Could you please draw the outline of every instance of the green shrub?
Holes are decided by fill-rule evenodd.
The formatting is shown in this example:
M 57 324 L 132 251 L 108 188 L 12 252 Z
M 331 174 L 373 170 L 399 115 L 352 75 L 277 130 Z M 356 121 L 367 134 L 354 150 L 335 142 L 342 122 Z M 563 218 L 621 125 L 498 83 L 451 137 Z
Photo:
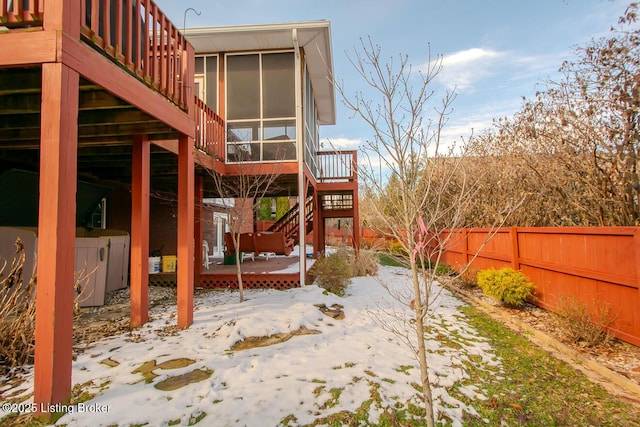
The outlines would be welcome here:
M 528 298 L 532 297 L 535 286 L 521 271 L 517 271 L 510 268 L 505 268 L 498 270 L 492 269 L 482 270 L 477 273 L 477 281 L 478 285 L 486 295 L 508 306 L 518 307 L 523 305 Z
M 314 277 L 319 286 L 336 295 L 343 296 L 344 292 L 350 281 L 351 273 L 350 267 L 343 254 L 336 253 L 317 259 L 309 271 L 310 275 Z

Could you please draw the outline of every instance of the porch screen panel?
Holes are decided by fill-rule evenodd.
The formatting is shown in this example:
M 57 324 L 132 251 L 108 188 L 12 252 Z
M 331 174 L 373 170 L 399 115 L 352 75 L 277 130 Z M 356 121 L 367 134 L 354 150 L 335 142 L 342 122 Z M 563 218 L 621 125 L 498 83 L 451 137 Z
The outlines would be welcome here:
M 296 160 L 297 156 L 296 144 L 298 136 L 296 131 L 295 78 L 295 60 L 294 53 L 290 51 L 237 54 L 227 54 L 226 59 L 227 109 L 227 162 L 286 161 Z
M 227 116 L 228 120 L 255 119 L 260 118 L 260 90 L 259 57 L 256 53 L 256 55 L 233 55 L 227 57 L 227 75 L 228 107 Z
M 304 160 L 310 170 L 317 179 L 318 177 L 317 153 L 319 150 L 319 136 L 317 116 L 317 110 L 312 86 L 309 74 L 307 69 L 305 69 L 304 114 L 304 121 L 305 137 L 304 141 L 305 147 L 305 156 Z
M 218 114 L 218 60 L 217 56 L 206 56 L 206 102 L 208 106 L 212 108 Z
M 196 75 L 200 75 L 204 74 L 205 66 L 205 58 L 201 56 L 195 58 L 195 73 Z
M 295 92 L 294 55 L 290 52 L 280 53 L 266 54 L 262 56 L 263 78 L 263 112 L 264 118 L 276 118 L 295 117 Z

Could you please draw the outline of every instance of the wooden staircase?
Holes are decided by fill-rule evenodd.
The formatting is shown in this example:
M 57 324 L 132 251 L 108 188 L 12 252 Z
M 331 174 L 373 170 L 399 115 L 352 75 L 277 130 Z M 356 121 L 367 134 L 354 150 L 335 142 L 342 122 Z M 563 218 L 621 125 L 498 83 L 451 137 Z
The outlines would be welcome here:
M 274 232 L 284 232 L 285 236 L 285 239 L 293 239 L 297 244 L 299 241 L 299 216 L 300 204 L 296 203 L 290 210 L 273 224 L 268 230 Z M 305 202 L 305 222 L 306 224 L 305 229 L 307 234 L 313 230 L 313 196 L 308 196 Z
M 320 234 L 319 241 L 313 243 L 320 246 L 324 246 L 324 220 L 328 218 L 353 218 L 355 224 L 354 231 L 357 237 L 358 210 L 357 205 L 357 159 L 355 151 L 341 151 L 337 152 L 318 152 L 318 182 L 314 188 L 313 195 L 307 197 L 304 203 L 305 215 L 305 231 L 308 235 L 317 227 Z M 298 202 L 282 217 L 275 222 L 267 231 L 283 232 L 286 239 L 293 239 L 298 245 L 300 238 L 299 233 L 300 205 Z M 314 198 L 317 198 L 317 208 L 320 212 L 314 212 Z M 319 218 L 319 223 L 314 225 L 314 217 Z
M 290 210 L 273 224 L 268 230 L 272 232 L 284 232 L 286 239 L 293 239 L 297 244 L 299 241 L 299 212 L 300 206 L 297 202 Z M 353 195 L 341 193 L 323 193 L 320 199 L 320 208 L 324 213 L 328 213 L 327 217 L 331 217 L 331 212 L 350 210 L 354 207 Z M 305 202 L 305 211 L 306 233 L 313 231 L 313 219 L 314 215 L 313 208 L 313 196 L 308 196 Z

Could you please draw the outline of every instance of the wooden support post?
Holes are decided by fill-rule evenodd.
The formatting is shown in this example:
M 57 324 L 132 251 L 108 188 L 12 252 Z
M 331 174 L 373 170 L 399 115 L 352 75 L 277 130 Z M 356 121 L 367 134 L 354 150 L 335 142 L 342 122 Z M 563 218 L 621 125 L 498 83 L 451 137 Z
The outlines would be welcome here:
M 252 200 L 252 204 L 251 206 L 253 207 L 252 211 L 253 231 L 255 233 L 259 232 L 258 227 L 258 222 L 259 218 L 258 217 L 258 213 L 256 208 L 258 205 L 259 201 L 255 196 Z
M 136 135 L 134 139 L 133 147 L 132 182 L 131 244 L 130 309 L 130 321 L 132 327 L 139 327 L 148 321 L 148 287 L 149 227 L 149 205 L 150 183 L 150 142 L 146 136 Z
M 359 253 L 360 247 L 360 236 L 359 213 L 358 192 L 356 187 L 353 194 L 353 215 L 352 219 L 353 223 L 353 245 L 355 253 Z
M 324 220 L 322 216 L 320 196 L 319 196 L 316 188 L 315 187 L 312 189 L 313 195 L 312 205 L 313 213 L 313 243 L 314 249 L 313 258 L 317 258 L 319 253 L 324 252 Z
M 634 227 L 633 236 L 633 244 L 635 252 L 636 281 L 635 283 L 638 288 L 638 292 L 640 293 L 640 230 L 638 227 Z M 639 334 L 640 336 L 640 331 Z
M 203 177 L 199 175 L 195 177 L 195 184 L 194 188 L 195 192 L 194 197 L 195 202 L 194 211 L 194 228 L 195 254 L 194 283 L 199 283 L 199 281 L 204 262 L 203 246 L 204 212 L 203 200 L 204 196 L 203 188 L 204 184 Z
M 359 206 L 358 183 L 358 167 L 357 152 L 354 150 L 351 168 L 353 177 L 354 188 L 353 193 L 353 242 L 354 250 L 358 253 L 360 249 L 361 238 L 361 234 L 359 222 Z
M 178 244 L 177 293 L 178 327 L 185 328 L 192 324 L 193 320 L 194 260 L 194 168 L 194 156 L 193 152 L 194 142 L 193 138 L 183 135 L 179 138 L 178 171 Z
M 41 161 L 38 230 L 38 279 L 36 301 L 34 392 L 34 402 L 46 418 L 46 405 L 69 402 L 71 391 L 74 283 L 76 197 L 77 177 L 77 134 L 79 74 L 61 63 L 44 63 L 42 68 L 41 138 L 40 151 Z

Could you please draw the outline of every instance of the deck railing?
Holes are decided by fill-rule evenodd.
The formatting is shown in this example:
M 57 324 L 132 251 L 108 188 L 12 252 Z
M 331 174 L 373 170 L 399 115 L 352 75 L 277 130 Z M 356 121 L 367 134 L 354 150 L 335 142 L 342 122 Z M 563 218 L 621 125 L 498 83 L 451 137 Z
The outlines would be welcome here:
M 187 90 L 191 85 L 193 70 L 189 70 L 193 55 L 193 49 L 180 32 L 152 0 L 86 0 L 81 3 L 82 26 L 81 31 L 83 36 L 117 62 L 182 108 L 186 110 L 188 97 Z
M 352 150 L 350 151 L 321 151 L 317 153 L 318 157 L 318 180 L 323 183 L 354 182 L 357 180 L 357 152 Z
M 224 161 L 225 149 L 224 122 L 211 108 L 200 99 L 196 97 L 195 104 L 196 139 L 195 144 L 197 148 L 219 160 Z
M 3 26 L 7 28 L 14 28 L 40 26 L 42 25 L 43 17 L 43 0 L 32 0 L 28 1 L 16 0 L 0 0 L 2 5 L 0 20 L 0 26 Z
M 83 39 L 102 51 L 109 57 L 183 109 L 187 109 L 192 93 L 187 93 L 192 86 L 194 50 L 187 40 L 152 0 L 80 0 L 81 35 Z M 0 0 L 1 6 L 0 25 L 7 29 L 30 28 L 42 26 L 44 21 L 44 0 Z

